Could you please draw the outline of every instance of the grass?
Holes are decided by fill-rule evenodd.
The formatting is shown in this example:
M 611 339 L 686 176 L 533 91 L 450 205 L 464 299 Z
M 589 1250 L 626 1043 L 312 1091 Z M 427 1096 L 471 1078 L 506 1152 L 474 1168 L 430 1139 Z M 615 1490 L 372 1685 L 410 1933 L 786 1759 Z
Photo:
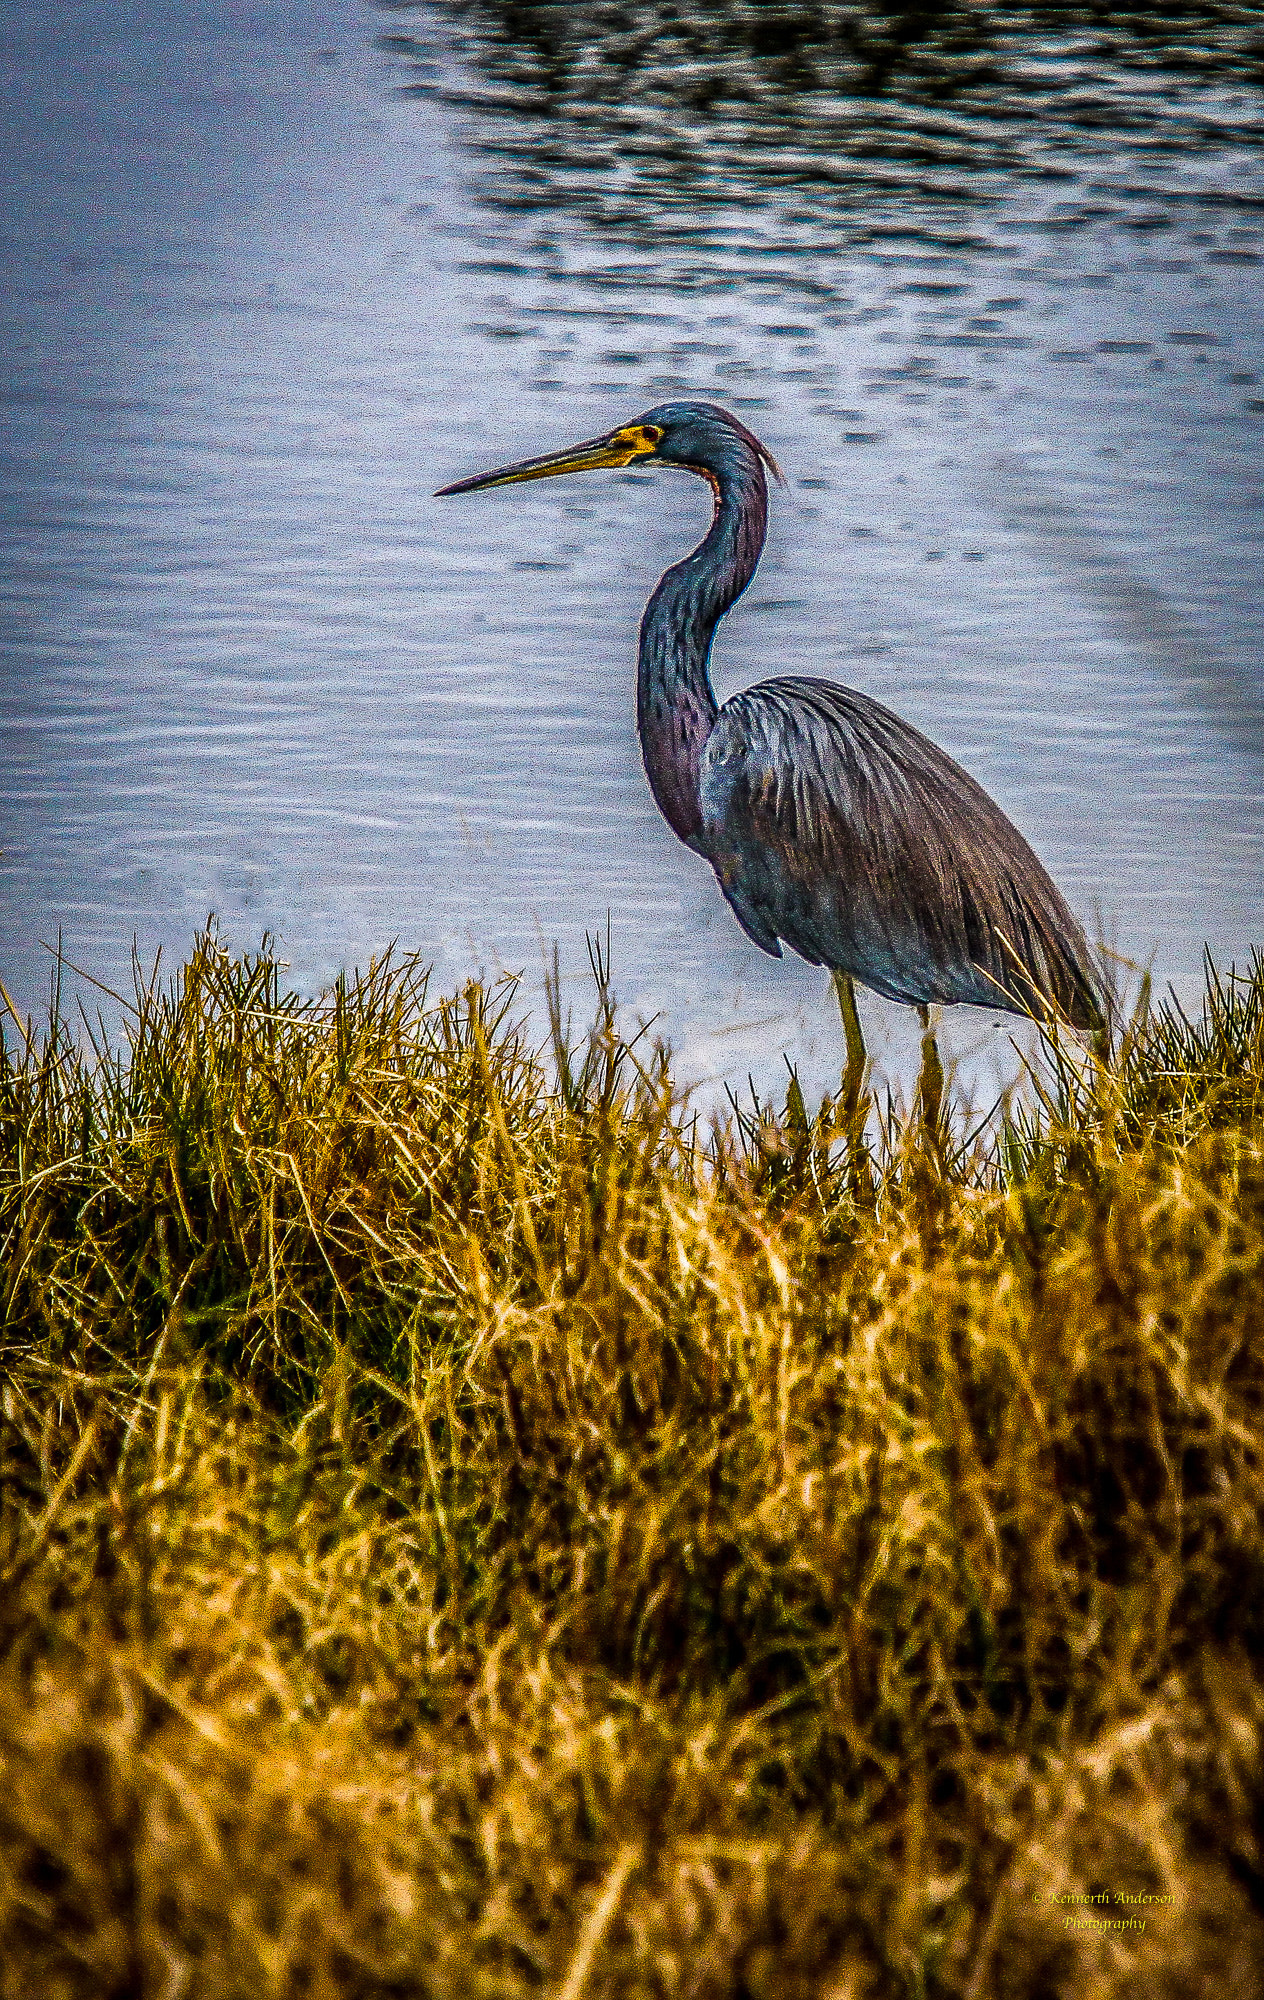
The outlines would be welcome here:
M 236 961 L 205 936 L 172 989 L 140 984 L 125 1046 L 9 1029 L 0 1079 L 0 1270 L 5 1296 L 0 1543 L 0 1985 L 5 2000 L 295 1996 L 937 2000 L 1254 1996 L 1264 1987 L 1264 1818 L 1260 1811 L 1264 1624 L 1264 969 L 1209 979 L 1200 1019 L 1169 1002 L 1138 1014 L 1109 1067 L 1052 1045 L 1032 1109 L 974 1137 L 887 1120 L 864 1154 L 798 1094 L 703 1133 L 673 1088 L 667 1056 L 622 1038 L 600 958 L 595 1029 L 573 1049 L 556 1010 L 543 1054 L 513 1020 L 513 988 L 431 1002 L 418 965 L 390 959 L 312 1003 L 285 991 L 269 953 Z

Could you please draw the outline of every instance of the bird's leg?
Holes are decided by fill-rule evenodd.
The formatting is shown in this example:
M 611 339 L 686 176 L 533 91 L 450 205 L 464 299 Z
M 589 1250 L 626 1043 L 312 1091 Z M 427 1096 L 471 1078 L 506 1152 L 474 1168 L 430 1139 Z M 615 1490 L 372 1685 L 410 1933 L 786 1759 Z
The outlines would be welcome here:
M 919 1003 L 917 1009 L 922 1031 L 921 1042 L 921 1067 L 917 1089 L 919 1116 L 923 1133 L 938 1150 L 943 1139 L 943 1110 L 944 1072 L 927 1005 Z
M 866 1049 L 856 1001 L 854 983 L 850 975 L 836 971 L 831 976 L 844 1028 L 847 1056 L 842 1089 L 842 1103 L 848 1122 L 853 1121 L 859 1108 L 867 1062 Z
M 844 1028 L 847 1056 L 842 1082 L 841 1099 L 842 1123 L 846 1133 L 853 1171 L 853 1191 L 860 1194 L 862 1184 L 872 1190 L 872 1178 L 869 1155 L 864 1136 L 869 1103 L 866 1090 L 867 1054 L 856 1001 L 854 982 L 850 975 L 835 970 L 832 980 Z

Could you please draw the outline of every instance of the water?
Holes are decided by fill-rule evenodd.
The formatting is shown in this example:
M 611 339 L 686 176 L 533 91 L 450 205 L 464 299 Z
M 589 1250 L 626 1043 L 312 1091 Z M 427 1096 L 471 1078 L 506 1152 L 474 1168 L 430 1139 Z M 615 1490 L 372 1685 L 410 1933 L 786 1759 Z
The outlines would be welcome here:
M 692 1078 L 774 1083 L 787 1052 L 814 1089 L 836 1072 L 841 1038 L 821 973 L 764 958 L 738 931 L 705 867 L 673 841 L 647 794 L 632 720 L 636 623 L 653 580 L 706 526 L 708 494 L 685 476 L 628 472 L 435 503 L 435 485 L 597 431 L 679 391 L 724 401 L 764 436 L 786 470 L 761 571 L 716 648 L 720 696 L 769 672 L 819 672 L 873 692 L 960 757 L 1028 834 L 1073 903 L 1119 952 L 1192 994 L 1205 941 L 1226 961 L 1264 935 L 1264 675 L 1261 671 L 1264 173 L 1258 32 L 1197 9 L 1111 36 L 1011 8 L 897 41 L 898 16 L 747 7 L 528 9 L 475 6 L 149 5 L 12 9 L 4 54 L 8 187 L 3 222 L 5 645 L 0 701 L 0 970 L 19 1007 L 39 1004 L 53 943 L 107 985 L 127 988 L 132 946 L 177 962 L 210 909 L 234 946 L 273 930 L 304 989 L 399 939 L 434 960 L 439 983 L 525 967 L 530 988 L 554 939 L 581 1013 L 585 932 L 611 923 L 617 988 L 631 1013 L 656 1018 Z M 948 1041 L 973 1076 L 1014 1070 L 1007 1032 L 973 1010 L 952 1017 Z M 881 1059 L 903 1077 L 913 1039 L 907 1015 L 874 1000 L 865 1017 Z

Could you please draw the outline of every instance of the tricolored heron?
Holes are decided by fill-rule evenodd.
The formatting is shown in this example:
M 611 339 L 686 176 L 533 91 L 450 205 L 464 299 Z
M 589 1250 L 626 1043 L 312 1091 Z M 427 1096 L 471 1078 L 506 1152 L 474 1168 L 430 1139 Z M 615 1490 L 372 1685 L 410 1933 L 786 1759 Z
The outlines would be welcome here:
M 639 650 L 638 728 L 650 790 L 675 834 L 709 863 L 741 927 L 761 949 L 779 958 L 783 943 L 834 974 L 849 1047 L 845 1097 L 857 1107 L 865 1058 L 852 981 L 919 1009 L 924 1032 L 923 1111 L 942 1078 L 926 1015 L 930 1003 L 965 1003 L 1097 1029 L 1105 1012 L 1082 929 L 1027 842 L 975 780 L 926 737 L 869 696 L 830 682 L 798 677 L 773 678 L 717 704 L 707 668 L 715 627 L 752 579 L 766 537 L 767 469 L 782 480 L 770 452 L 741 422 L 717 405 L 682 400 L 663 405 L 597 439 L 455 482 L 441 490 L 446 495 L 596 469 L 658 462 L 697 473 L 713 488 L 715 517 L 702 543 L 661 577 L 642 619 Z

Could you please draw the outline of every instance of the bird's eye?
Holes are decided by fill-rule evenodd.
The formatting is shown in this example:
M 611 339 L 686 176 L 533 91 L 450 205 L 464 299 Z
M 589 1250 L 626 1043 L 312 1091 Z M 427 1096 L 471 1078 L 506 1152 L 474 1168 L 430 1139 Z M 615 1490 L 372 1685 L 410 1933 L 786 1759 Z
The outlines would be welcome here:
M 633 425 L 620 433 L 620 441 L 626 444 L 636 454 L 650 453 L 656 448 L 664 436 L 663 428 L 655 425 Z

